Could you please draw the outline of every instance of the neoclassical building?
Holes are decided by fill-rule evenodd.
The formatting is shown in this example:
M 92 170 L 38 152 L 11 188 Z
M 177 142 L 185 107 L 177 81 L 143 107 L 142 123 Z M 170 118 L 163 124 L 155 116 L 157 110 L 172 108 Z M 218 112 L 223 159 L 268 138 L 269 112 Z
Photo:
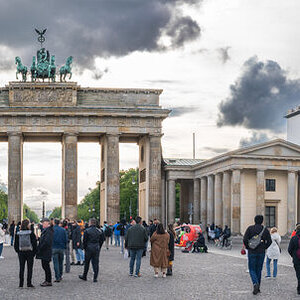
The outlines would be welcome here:
M 269 227 L 278 226 L 281 235 L 285 235 L 293 230 L 295 223 L 300 221 L 299 184 L 300 158 L 300 146 L 281 139 L 277 139 L 272 141 L 226 153 L 211 159 L 203 160 L 164 159 L 163 177 L 163 189 L 162 214 L 167 222 L 175 222 L 175 201 L 176 197 L 175 190 L 176 183 L 180 183 L 180 219 L 185 222 L 189 221 L 189 215 L 192 215 L 192 222 L 205 224 L 227 225 L 231 227 L 233 234 L 243 234 L 248 226 L 253 223 L 253 219 L 256 214 L 261 214 L 265 216 L 265 224 Z

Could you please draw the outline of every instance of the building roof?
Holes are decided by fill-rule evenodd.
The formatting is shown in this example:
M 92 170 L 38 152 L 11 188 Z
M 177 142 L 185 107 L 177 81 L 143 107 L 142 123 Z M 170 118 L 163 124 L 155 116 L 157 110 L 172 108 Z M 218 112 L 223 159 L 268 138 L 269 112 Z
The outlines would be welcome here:
M 193 166 L 200 163 L 204 161 L 203 159 L 190 159 L 172 158 L 164 158 L 163 161 L 166 166 Z

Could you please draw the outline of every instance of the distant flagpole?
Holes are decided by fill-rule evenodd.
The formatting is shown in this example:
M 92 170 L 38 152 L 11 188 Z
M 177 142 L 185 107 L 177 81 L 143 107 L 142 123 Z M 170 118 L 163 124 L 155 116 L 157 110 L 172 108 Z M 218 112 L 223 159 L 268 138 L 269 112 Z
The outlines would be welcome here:
M 193 159 L 195 159 L 195 133 L 193 133 Z

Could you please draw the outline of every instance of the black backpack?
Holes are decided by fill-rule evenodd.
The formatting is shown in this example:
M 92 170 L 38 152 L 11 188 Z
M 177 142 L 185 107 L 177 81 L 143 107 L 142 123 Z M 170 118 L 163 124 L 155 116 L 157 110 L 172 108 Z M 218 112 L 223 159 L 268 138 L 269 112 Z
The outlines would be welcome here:
M 29 230 L 22 230 L 17 233 L 19 237 L 19 251 L 23 252 L 24 251 L 32 251 L 33 249 L 30 236 L 31 235 L 31 231 Z
M 106 226 L 105 229 L 104 233 L 106 237 L 111 237 L 112 235 L 112 229 L 108 226 Z

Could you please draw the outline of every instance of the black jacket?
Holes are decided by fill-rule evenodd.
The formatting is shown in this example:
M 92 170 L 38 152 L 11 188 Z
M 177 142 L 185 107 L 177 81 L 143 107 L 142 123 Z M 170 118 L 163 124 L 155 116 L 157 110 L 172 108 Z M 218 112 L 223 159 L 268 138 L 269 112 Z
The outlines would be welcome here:
M 288 250 L 289 253 L 293 259 L 294 266 L 295 265 L 300 265 L 300 260 L 298 258 L 296 253 L 298 248 L 298 244 L 300 236 L 300 231 L 297 231 L 296 235 L 293 237 L 291 239 L 289 243 Z
M 81 234 L 80 226 L 78 225 L 77 225 L 73 227 L 72 234 L 72 242 L 73 248 L 74 250 L 78 249 L 82 249 L 82 245 Z M 77 246 L 77 243 L 79 243 L 79 246 Z
M 37 249 L 37 240 L 35 235 L 34 232 L 31 232 L 30 237 L 31 242 L 33 250 L 31 251 L 26 251 L 26 253 L 27 253 L 31 252 L 33 256 L 36 255 Z M 20 252 L 19 247 L 19 235 L 17 234 L 15 235 L 14 248 L 17 253 L 19 253 Z
M 263 225 L 256 224 L 248 227 L 244 235 L 243 240 L 245 246 L 248 250 L 249 254 L 254 254 L 265 253 L 265 250 L 270 246 L 272 242 L 269 230 L 266 227 L 262 235 L 261 239 L 261 243 L 254 249 L 249 248 L 249 240 L 254 236 L 259 234 L 263 229 Z
M 153 234 L 156 230 L 157 229 L 157 225 L 156 224 L 152 224 L 149 229 L 149 233 L 150 237 L 151 238 Z
M 132 249 L 144 249 L 145 247 L 145 243 L 146 243 L 148 239 L 148 235 L 145 228 L 141 225 L 140 224 L 136 224 L 128 229 L 128 230 L 125 237 L 125 248 Z
M 103 231 L 100 229 L 96 228 L 96 226 L 91 226 L 84 231 L 83 242 L 83 247 L 85 251 L 94 250 L 100 250 L 105 239 L 105 237 Z
M 15 224 L 11 224 L 9 228 L 9 234 L 12 236 L 14 236 L 15 230 Z
M 49 227 L 43 230 L 41 235 L 37 249 L 37 253 L 36 258 L 48 261 L 51 261 L 52 255 L 52 251 L 53 235 L 54 231 L 52 226 Z
M 170 237 L 169 242 L 169 248 L 170 252 L 169 261 L 173 261 L 174 259 L 174 236 L 172 232 L 168 231 Z

